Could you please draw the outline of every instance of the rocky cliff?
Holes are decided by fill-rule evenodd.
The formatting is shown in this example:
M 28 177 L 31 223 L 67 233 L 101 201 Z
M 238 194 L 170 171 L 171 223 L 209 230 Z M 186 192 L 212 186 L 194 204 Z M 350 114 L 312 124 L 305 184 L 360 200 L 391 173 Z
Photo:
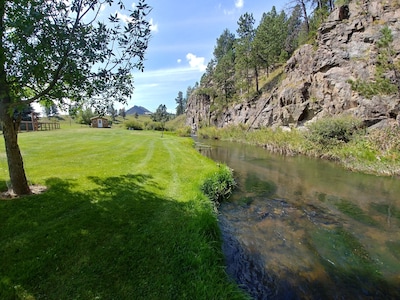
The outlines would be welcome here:
M 349 83 L 359 80 L 367 83 L 374 82 L 379 55 L 379 41 L 382 37 L 382 29 L 386 27 L 390 29 L 393 40 L 391 44 L 392 54 L 390 64 L 397 64 L 400 60 L 400 0 L 360 0 L 353 1 L 348 5 L 335 8 L 325 23 L 319 28 L 316 46 L 305 45 L 298 49 L 287 62 L 284 68 L 283 80 L 272 88 L 265 90 L 260 97 L 254 100 L 238 103 L 221 111 L 210 111 L 212 100 L 207 95 L 195 94 L 188 100 L 187 115 L 187 124 L 195 129 L 203 124 L 222 127 L 232 124 L 244 123 L 253 128 L 258 128 L 264 126 L 301 126 L 308 122 L 326 116 L 347 113 L 352 114 L 363 119 L 368 126 L 400 122 L 400 101 L 398 93 L 392 93 L 388 95 L 381 94 L 367 97 L 356 91 Z M 400 88 L 400 79 L 397 72 L 387 72 L 383 75 Z

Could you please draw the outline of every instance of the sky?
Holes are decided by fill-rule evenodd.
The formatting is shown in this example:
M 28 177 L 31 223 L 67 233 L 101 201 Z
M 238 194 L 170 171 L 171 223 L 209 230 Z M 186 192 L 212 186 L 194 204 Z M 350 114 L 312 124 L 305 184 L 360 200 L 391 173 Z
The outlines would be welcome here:
M 262 14 L 271 10 L 273 4 L 279 12 L 283 7 L 284 2 L 276 0 L 187 0 L 183 1 L 159 0 L 149 0 L 145 2 L 153 8 L 149 16 L 152 32 L 146 55 L 145 68 L 143 73 L 137 71 L 133 73 L 135 84 L 134 94 L 125 107 L 127 109 L 135 105 L 144 107 L 153 112 L 162 104 L 166 105 L 168 111 L 174 114 L 177 105 L 175 100 L 181 90 L 185 98 L 187 86 L 194 86 L 196 82 L 200 82 L 201 77 L 204 73 L 208 62 L 213 58 L 213 53 L 217 38 L 227 29 L 236 34 L 238 20 L 240 16 L 247 12 L 252 13 L 256 21 L 255 28 L 259 24 Z M 116 108 L 121 108 L 121 105 L 116 105 Z
M 168 112 L 175 113 L 177 104 L 175 100 L 180 90 L 185 98 L 188 86 L 193 87 L 201 78 L 209 61 L 213 58 L 213 53 L 216 42 L 225 29 L 235 34 L 238 27 L 237 23 L 241 15 L 248 13 L 253 14 L 256 22 L 254 26 L 258 26 L 264 12 L 269 12 L 274 5 L 279 13 L 289 1 L 269 0 L 146 0 L 145 3 L 149 5 L 152 9 L 148 17 L 151 27 L 151 36 L 145 56 L 144 72 L 133 71 L 134 83 L 135 88 L 132 97 L 128 99 L 126 105 L 115 103 L 114 108 L 118 110 L 123 107 L 127 110 L 135 105 L 144 107 L 154 113 L 161 104 L 166 105 Z M 121 23 L 127 22 L 129 13 L 125 11 L 120 11 L 115 2 L 113 6 L 102 4 L 99 15 L 99 19 L 106 19 L 111 15 L 118 15 Z M 126 9 L 133 10 L 138 0 L 123 0 Z M 41 111 L 41 107 L 37 104 L 34 110 Z M 70 4 L 71 0 L 62 0 Z

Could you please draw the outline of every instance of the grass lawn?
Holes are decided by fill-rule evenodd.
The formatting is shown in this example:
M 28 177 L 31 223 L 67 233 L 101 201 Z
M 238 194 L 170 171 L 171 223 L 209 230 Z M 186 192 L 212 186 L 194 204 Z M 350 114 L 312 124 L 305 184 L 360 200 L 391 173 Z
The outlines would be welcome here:
M 163 138 L 158 132 L 67 127 L 67 129 L 43 132 L 20 133 L 19 140 L 29 181 L 34 184 L 44 185 L 49 188 L 45 193 L 12 200 L 0 200 L 0 299 L 220 299 L 246 299 L 234 283 L 229 282 L 224 270 L 224 262 L 220 247 L 220 238 L 216 218 L 210 203 L 200 192 L 200 184 L 218 168 L 215 163 L 200 155 L 192 146 L 192 140 L 165 134 Z M 5 190 L 8 176 L 4 150 L 4 140 L 0 140 L 0 190 Z

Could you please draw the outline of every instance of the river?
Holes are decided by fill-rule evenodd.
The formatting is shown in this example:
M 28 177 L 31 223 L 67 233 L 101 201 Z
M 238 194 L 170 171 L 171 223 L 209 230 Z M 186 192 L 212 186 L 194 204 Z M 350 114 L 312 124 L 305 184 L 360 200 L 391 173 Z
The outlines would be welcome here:
M 255 299 L 400 299 L 400 179 L 350 172 L 330 162 L 300 156 L 288 157 L 271 154 L 261 148 L 243 144 L 207 140 L 197 144 L 199 151 L 215 161 L 226 164 L 233 169 L 238 186 L 231 198 L 219 207 L 219 222 L 223 237 L 223 250 L 225 254 L 228 274 Z

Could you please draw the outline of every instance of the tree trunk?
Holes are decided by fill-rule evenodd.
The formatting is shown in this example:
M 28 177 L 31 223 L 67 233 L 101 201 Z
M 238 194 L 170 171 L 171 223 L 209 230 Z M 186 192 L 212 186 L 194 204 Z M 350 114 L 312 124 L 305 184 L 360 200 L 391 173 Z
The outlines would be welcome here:
M 259 75 L 258 68 L 256 65 L 254 70 L 255 72 L 256 89 L 257 94 L 259 91 Z
M 300 0 L 300 4 L 303 12 L 303 15 L 305 22 L 307 34 L 308 34 L 310 30 L 309 19 L 306 6 L 305 1 L 306 0 Z
M 26 177 L 22 157 L 18 143 L 17 137 L 19 124 L 14 122 L 13 115 L 13 111 L 10 106 L 12 101 L 11 101 L 9 84 L 7 81 L 5 66 L 6 59 L 4 53 L 3 36 L 6 30 L 4 26 L 5 6 L 5 1 L 0 1 L 0 123 L 2 127 L 5 144 L 9 173 L 13 191 L 18 195 L 27 195 L 31 193 Z
M 0 117 L 2 121 L 3 134 L 5 142 L 6 153 L 7 157 L 9 173 L 12 187 L 14 193 L 18 195 L 26 195 L 31 194 L 31 192 L 27 181 L 23 164 L 23 161 L 19 146 L 17 137 L 18 129 L 15 125 L 12 117 L 6 112 L 4 113 L 2 108 Z

